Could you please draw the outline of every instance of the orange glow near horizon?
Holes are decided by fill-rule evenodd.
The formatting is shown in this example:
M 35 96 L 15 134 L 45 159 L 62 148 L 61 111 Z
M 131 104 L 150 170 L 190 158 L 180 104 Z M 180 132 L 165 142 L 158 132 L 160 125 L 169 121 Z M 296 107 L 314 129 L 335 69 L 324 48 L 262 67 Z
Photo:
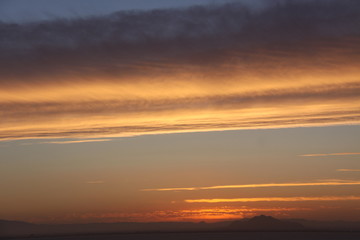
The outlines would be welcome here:
M 149 212 L 127 213 L 121 212 L 89 213 L 75 214 L 67 216 L 59 217 L 56 219 L 56 223 L 66 223 L 74 221 L 89 222 L 103 222 L 114 223 L 124 221 L 123 219 L 127 219 L 132 222 L 197 222 L 201 221 L 208 222 L 216 222 L 241 219 L 263 214 L 270 214 L 275 216 L 291 212 L 314 211 L 310 208 L 282 207 L 264 208 L 254 207 L 243 207 L 239 208 L 233 207 L 217 207 L 215 208 L 185 209 L 181 210 L 165 210 Z M 47 222 L 47 219 L 32 219 L 31 222 L 36 223 L 40 223 Z
M 309 211 L 312 209 L 304 208 L 232 208 L 225 207 L 221 208 L 210 208 L 191 210 L 187 210 L 175 211 L 174 213 L 180 215 L 176 218 L 184 220 L 188 219 L 194 221 L 194 220 L 213 221 L 240 219 L 246 217 L 253 216 L 265 213 L 270 213 L 276 215 L 281 212 L 302 211 Z

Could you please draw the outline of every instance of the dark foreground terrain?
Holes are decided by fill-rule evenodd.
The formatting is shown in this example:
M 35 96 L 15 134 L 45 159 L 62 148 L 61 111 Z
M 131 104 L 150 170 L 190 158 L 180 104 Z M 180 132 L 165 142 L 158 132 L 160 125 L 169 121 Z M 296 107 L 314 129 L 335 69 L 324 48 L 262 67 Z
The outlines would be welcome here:
M 212 223 L 198 222 L 200 223 L 184 222 L 163 222 L 141 223 L 131 222 L 109 223 L 71 224 L 60 224 L 56 225 L 37 224 L 22 222 L 0 220 L 0 239 L 21 239 L 58 240 L 95 240 L 99 239 L 104 240 L 131 239 L 129 240 L 156 239 L 186 240 L 199 239 L 224 239 L 255 240 L 259 239 L 280 240 L 355 240 L 360 240 L 360 222 L 346 222 L 342 221 L 328 222 L 311 221 L 300 219 L 287 220 L 274 218 L 270 216 L 261 215 L 250 218 L 241 219 L 236 221 L 229 221 Z
M 171 240 L 236 240 L 260 240 L 264 239 L 269 240 L 360 240 L 360 232 L 235 232 L 223 233 L 219 232 L 217 233 L 155 233 L 123 234 L 112 235 L 84 236 L 63 237 L 27 238 L 16 238 L 16 240 L 90 240 Z

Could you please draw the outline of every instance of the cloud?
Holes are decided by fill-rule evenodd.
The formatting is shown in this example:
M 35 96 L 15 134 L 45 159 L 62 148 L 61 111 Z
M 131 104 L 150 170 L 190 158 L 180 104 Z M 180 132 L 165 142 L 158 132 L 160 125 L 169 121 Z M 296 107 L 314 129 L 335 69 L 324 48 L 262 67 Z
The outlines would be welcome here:
M 81 140 L 65 141 L 55 141 L 43 142 L 38 143 L 40 144 L 68 144 L 79 143 L 83 143 L 100 142 L 105 142 L 113 140 L 111 139 L 90 139 L 86 140 Z
M 80 140 L 72 140 L 56 141 L 38 142 L 28 142 L 20 143 L 20 145 L 26 145 L 43 144 L 61 144 L 59 145 L 66 144 L 83 143 L 101 142 L 106 142 L 114 140 L 112 139 L 82 139 Z
M 359 28 L 356 23 L 360 21 L 360 3 L 352 0 L 336 1 L 294 1 L 276 4 L 268 4 L 266 9 L 255 12 L 238 2 L 220 5 L 202 6 L 178 9 L 121 12 L 105 16 L 70 20 L 66 19 L 26 24 L 14 24 L 0 23 L 0 52 L 0 119 L 0 140 L 51 138 L 103 138 L 182 132 L 334 125 L 339 124 L 359 124 L 360 66 Z
M 170 211 L 166 211 L 165 214 L 170 217 L 175 216 L 179 218 L 223 218 L 221 219 L 228 218 L 238 218 L 245 213 L 271 212 L 279 212 L 302 211 L 308 211 L 312 209 L 306 208 L 250 208 L 246 207 L 238 208 L 220 207 L 222 208 L 206 208 L 190 210 Z
M 323 196 L 321 197 L 280 197 L 258 198 L 239 198 L 217 199 L 191 199 L 185 200 L 185 202 L 190 203 L 210 203 L 241 202 L 290 202 L 311 201 L 341 201 L 356 200 L 360 200 L 360 196 Z
M 360 172 L 360 169 L 338 169 L 335 171 L 346 172 Z
M 176 188 L 168 188 L 148 189 L 144 189 L 141 191 L 187 191 L 204 190 L 225 189 L 229 189 L 250 188 L 256 188 L 277 187 L 294 187 L 315 186 L 335 186 L 356 185 L 360 185 L 360 181 L 352 181 L 336 180 L 332 180 L 334 181 L 320 182 L 312 182 L 298 183 L 294 182 L 290 183 L 275 183 L 257 184 L 253 184 L 231 185 L 223 185 L 204 187 L 198 187 Z
M 225 207 L 209 208 L 191 209 L 169 210 L 142 212 L 116 212 L 118 211 L 99 213 L 76 213 L 63 216 L 59 216 L 50 220 L 48 219 L 33 219 L 32 222 L 41 222 L 39 223 L 50 222 L 64 223 L 73 222 L 127 222 L 160 222 L 183 221 L 216 220 L 237 219 L 263 213 L 271 213 L 273 216 L 279 213 L 294 212 L 311 211 L 314 209 L 308 208 L 284 207 L 265 208 L 247 207 Z
M 259 208 L 243 207 L 239 208 L 225 207 L 219 207 L 217 208 L 212 208 L 190 209 L 178 210 L 156 211 L 149 214 L 148 213 L 148 217 L 151 216 L 155 219 L 169 221 L 174 221 L 205 220 L 214 220 L 237 219 L 245 217 L 243 216 L 256 215 L 262 213 L 267 213 L 276 214 L 285 212 L 306 211 L 310 211 L 313 209 L 307 208 L 285 208 L 278 207 L 270 208 Z
M 350 155 L 348 156 L 355 155 L 360 155 L 360 153 L 358 152 L 346 152 L 342 153 L 332 153 L 316 154 L 308 154 L 300 155 L 298 156 L 307 157 L 314 157 L 331 156 L 346 156 Z

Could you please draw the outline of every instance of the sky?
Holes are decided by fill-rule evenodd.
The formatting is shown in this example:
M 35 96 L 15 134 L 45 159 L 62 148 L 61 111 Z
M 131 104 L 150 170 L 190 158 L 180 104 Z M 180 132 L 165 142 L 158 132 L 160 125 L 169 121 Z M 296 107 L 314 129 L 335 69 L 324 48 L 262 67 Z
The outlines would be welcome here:
M 0 5 L 0 52 L 0 188 L 0 219 L 19 220 L 40 223 L 72 223 L 134 221 L 216 221 L 241 218 L 264 214 L 284 218 L 301 218 L 321 220 L 360 220 L 360 161 L 360 120 L 360 53 L 359 2 L 351 0 L 321 0 L 271 1 L 184 1 L 43 1 L 1 0 Z
M 57 18 L 77 18 L 110 14 L 116 11 L 139 10 L 145 10 L 167 8 L 173 8 L 186 7 L 195 5 L 216 4 L 234 1 L 228 0 L 156 0 L 103 0 L 101 1 L 95 0 L 18 0 L 0 0 L 0 21 L 21 23 L 26 22 L 56 19 Z M 262 7 L 266 1 L 262 0 L 258 0 L 254 1 L 250 0 L 238 0 L 236 1 L 241 2 L 252 8 L 257 9 Z

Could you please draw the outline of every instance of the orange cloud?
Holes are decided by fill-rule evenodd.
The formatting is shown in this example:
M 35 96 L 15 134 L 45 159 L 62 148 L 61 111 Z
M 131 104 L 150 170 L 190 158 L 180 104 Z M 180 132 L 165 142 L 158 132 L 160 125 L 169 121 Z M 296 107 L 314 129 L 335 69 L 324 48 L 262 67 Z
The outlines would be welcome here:
M 346 172 L 360 172 L 360 169 L 338 169 L 335 171 Z
M 202 190 L 223 189 L 227 189 L 248 188 L 254 188 L 275 187 L 292 187 L 313 186 L 335 186 L 356 185 L 360 185 L 360 181 L 347 181 L 334 180 L 334 181 L 320 182 L 316 182 L 294 183 L 276 183 L 258 184 L 254 184 L 232 185 L 223 185 L 204 187 L 199 187 L 177 188 L 168 188 L 148 189 L 144 189 L 141 191 L 189 191 Z
M 316 154 L 308 154 L 300 155 L 298 156 L 307 157 L 313 157 L 330 156 L 339 156 L 356 155 L 360 155 L 360 153 L 358 152 L 346 152 L 342 153 L 332 153 Z
M 185 210 L 163 211 L 157 211 L 153 214 L 158 217 L 163 217 L 164 219 L 177 220 L 214 220 L 237 219 L 242 218 L 246 215 L 251 214 L 257 215 L 256 214 L 267 212 L 270 212 L 274 214 L 282 212 L 303 211 L 308 211 L 313 210 L 308 208 L 250 208 L 246 207 L 238 208 L 221 207 L 217 208 L 208 208 Z
M 169 222 L 174 221 L 212 221 L 232 219 L 238 219 L 252 215 L 255 215 L 263 213 L 270 213 L 274 215 L 281 213 L 301 211 L 311 211 L 314 209 L 308 208 L 283 208 L 279 207 L 271 208 L 258 208 L 242 207 L 238 208 L 228 207 L 219 207 L 215 208 L 188 209 L 176 210 L 168 210 L 144 212 L 115 212 L 93 213 L 83 213 L 73 214 L 66 216 L 59 216 L 51 221 L 61 222 L 63 223 L 76 221 L 77 222 L 117 222 L 121 221 L 140 222 L 154 222 L 165 221 Z M 49 220 L 43 219 L 44 220 L 39 219 L 33 220 L 33 222 L 49 222 Z
M 360 200 L 360 196 L 325 196 L 323 197 L 280 197 L 258 198 L 239 198 L 217 199 L 191 199 L 185 200 L 185 202 L 190 203 L 219 203 L 240 202 L 290 202 L 311 201 L 341 201 L 356 200 Z

